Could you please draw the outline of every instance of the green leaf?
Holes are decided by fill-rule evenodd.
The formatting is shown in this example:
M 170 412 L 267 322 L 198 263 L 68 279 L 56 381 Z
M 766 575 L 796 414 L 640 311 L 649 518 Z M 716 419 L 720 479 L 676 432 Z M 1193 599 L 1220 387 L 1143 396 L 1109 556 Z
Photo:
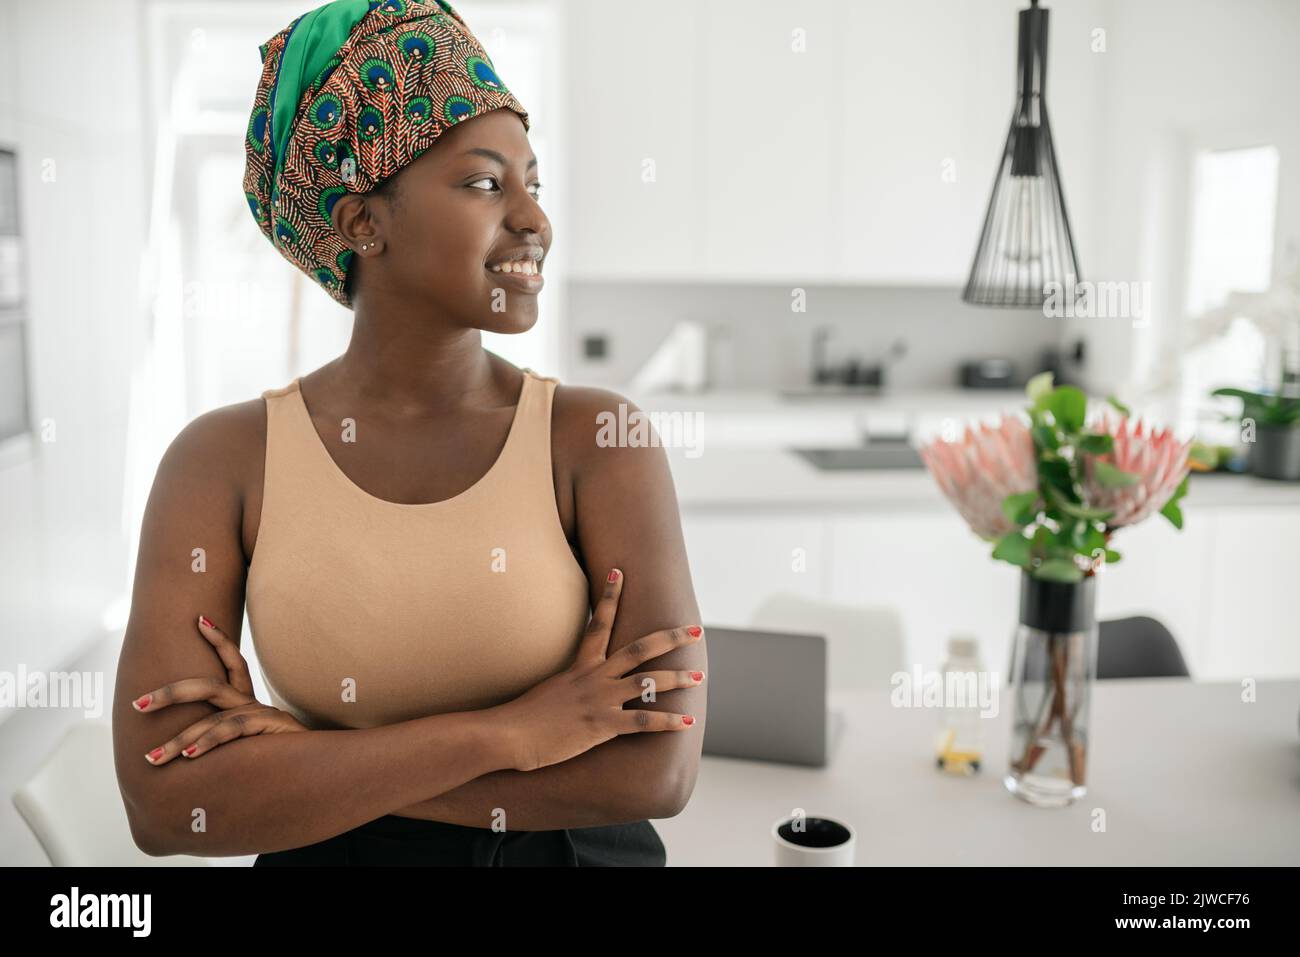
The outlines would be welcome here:
M 1062 558 L 1049 558 L 1030 572 L 1035 577 L 1043 580 L 1063 582 L 1077 582 L 1082 580 L 1084 574 L 1072 561 Z
M 1113 516 L 1113 511 L 1094 507 L 1089 507 L 1065 500 L 1061 500 L 1057 503 L 1060 510 L 1071 517 L 1093 521 L 1103 522 Z
M 1062 497 L 1071 500 L 1077 499 L 1074 489 L 1074 482 L 1069 463 L 1061 459 L 1039 460 L 1038 467 L 1039 481 L 1049 489 L 1058 491 Z
M 1107 548 L 1105 551 L 1105 560 L 1107 564 L 1114 564 L 1120 561 L 1122 557 L 1121 553 L 1112 549 Z
M 1029 567 L 1031 556 L 1031 542 L 1017 531 L 1008 533 L 1000 538 L 992 553 L 992 557 L 1025 568 Z
M 1139 476 L 1119 469 L 1110 463 L 1098 460 L 1093 462 L 1093 474 L 1098 483 L 1105 488 L 1122 488 L 1131 486 L 1139 480 Z
M 1211 396 L 1223 396 L 1240 398 L 1245 402 L 1249 402 L 1253 404 L 1261 404 L 1268 398 L 1263 394 L 1235 388 L 1218 388 L 1211 392 Z
M 1021 528 L 1030 523 L 1037 513 L 1038 490 L 1031 490 L 1026 492 L 1009 494 L 1002 502 L 1001 507 L 1003 512 L 1009 520 Z
M 1188 476 L 1185 476 L 1167 503 L 1162 507 L 1161 512 L 1177 529 L 1181 530 L 1183 526 L 1183 517 L 1179 502 L 1187 493 L 1188 487 Z
M 1052 413 L 1057 424 L 1063 431 L 1071 433 L 1079 431 L 1083 427 L 1086 415 L 1087 400 L 1083 391 L 1071 386 L 1061 386 L 1054 390 L 1047 399 L 1047 407 Z
M 1091 523 L 1083 523 L 1086 530 L 1079 548 L 1082 553 L 1090 558 L 1096 550 L 1106 548 L 1106 535 Z
M 1113 436 L 1105 433 L 1083 433 L 1076 446 L 1082 452 L 1096 455 L 1107 454 L 1113 450 Z
M 1130 409 L 1125 405 L 1119 401 L 1117 397 L 1112 394 L 1107 396 L 1107 402 L 1114 408 L 1123 415 L 1127 417 L 1131 415 Z
M 1044 408 L 1047 397 L 1051 394 L 1053 382 L 1053 373 L 1048 371 L 1037 374 L 1028 380 L 1025 391 L 1028 397 L 1037 408 Z
M 1053 485 L 1047 485 L 1044 489 L 1048 497 L 1050 505 L 1065 515 L 1071 518 L 1093 521 L 1104 521 L 1113 515 L 1112 511 L 1083 505 L 1071 491 L 1068 495 Z
M 1058 449 L 1060 445 L 1055 427 L 1044 424 L 1038 424 L 1033 427 L 1032 434 L 1039 447 L 1054 450 Z

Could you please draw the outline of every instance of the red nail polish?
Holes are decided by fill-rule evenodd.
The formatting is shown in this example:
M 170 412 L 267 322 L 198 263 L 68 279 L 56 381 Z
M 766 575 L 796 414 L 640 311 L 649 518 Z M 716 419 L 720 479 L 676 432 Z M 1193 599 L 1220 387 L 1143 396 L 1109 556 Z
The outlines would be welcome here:
M 699 637 L 701 633 L 701 628 L 698 626 L 691 626 L 686 629 L 690 635 L 694 637 Z
M 188 756 L 192 756 L 197 749 L 197 745 L 191 745 L 186 748 L 182 752 Z
M 212 628 L 214 627 L 213 623 L 205 616 L 200 616 L 200 621 L 205 627 Z
M 684 724 L 688 726 L 693 725 L 695 720 L 693 716 L 683 716 L 682 720 Z
M 696 671 L 691 673 L 692 679 L 698 682 L 703 680 L 703 672 Z
M 617 581 L 619 577 L 619 571 L 616 569 L 612 569 L 609 573 L 607 581 L 610 583 Z
M 151 700 L 151 694 L 147 694 L 133 702 L 138 709 L 142 710 L 147 707 Z
M 148 753 L 147 757 L 151 761 L 155 761 L 163 755 L 164 750 L 161 746 Z

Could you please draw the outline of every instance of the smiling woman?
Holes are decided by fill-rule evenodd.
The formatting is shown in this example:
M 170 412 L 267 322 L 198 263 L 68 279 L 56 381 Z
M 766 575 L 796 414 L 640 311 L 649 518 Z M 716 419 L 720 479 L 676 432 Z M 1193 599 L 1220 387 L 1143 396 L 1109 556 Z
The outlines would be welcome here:
M 376 201 L 376 194 L 347 193 L 332 206 L 332 226 L 357 252 L 349 270 L 356 273 L 352 309 L 389 310 L 395 298 L 416 300 L 459 319 L 462 325 L 511 335 L 528 331 L 538 320 L 538 299 L 544 280 L 540 272 L 552 238 L 551 224 L 538 202 L 537 161 L 528 144 L 525 126 L 515 112 L 500 108 L 451 127 L 439 137 L 436 148 L 427 150 L 387 182 L 390 195 Z M 396 205 L 390 196 L 394 189 L 401 198 Z
M 627 399 L 516 367 L 482 347 L 482 332 L 520 334 L 535 325 L 552 227 L 539 202 L 538 161 L 528 143 L 528 115 L 498 77 L 486 53 L 447 2 L 337 0 L 297 19 L 262 46 L 263 72 L 248 129 L 245 191 L 254 220 L 280 253 L 354 313 L 352 338 L 344 355 L 251 401 L 206 412 L 181 431 L 162 458 L 146 510 L 114 711 L 115 760 L 133 836 L 149 854 L 258 855 L 257 864 L 665 864 L 665 851 L 649 819 L 678 814 L 694 786 L 704 729 L 704 648 L 670 472 L 661 447 L 596 445 L 594 423 Z M 257 701 L 239 637 L 244 601 L 271 703 Z M 190 563 L 199 547 L 203 574 Z

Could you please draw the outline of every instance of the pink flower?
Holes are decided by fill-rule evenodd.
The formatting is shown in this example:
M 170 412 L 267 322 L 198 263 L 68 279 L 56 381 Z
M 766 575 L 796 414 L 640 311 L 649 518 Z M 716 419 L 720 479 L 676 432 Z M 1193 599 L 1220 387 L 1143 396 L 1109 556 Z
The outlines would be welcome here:
M 996 539 L 1017 528 L 1003 513 L 1002 502 L 1007 495 L 1037 490 L 1036 453 L 1028 427 L 1017 417 L 1003 417 L 995 427 L 980 422 L 977 430 L 969 425 L 961 438 L 953 442 L 937 439 L 919 449 L 919 453 L 945 496 L 953 503 L 975 533 L 988 540 Z
M 1105 455 L 1087 456 L 1083 495 L 1088 505 L 1114 512 L 1106 522 L 1108 528 L 1117 528 L 1136 524 L 1164 507 L 1188 473 L 1188 457 L 1191 441 L 1178 442 L 1169 429 L 1144 431 L 1142 421 L 1133 424 L 1124 416 L 1113 424 L 1106 415 L 1097 430 L 1113 435 L 1113 450 Z M 1126 487 L 1106 487 L 1096 480 L 1094 463 L 1099 460 L 1108 463 L 1124 472 L 1136 475 L 1138 480 Z

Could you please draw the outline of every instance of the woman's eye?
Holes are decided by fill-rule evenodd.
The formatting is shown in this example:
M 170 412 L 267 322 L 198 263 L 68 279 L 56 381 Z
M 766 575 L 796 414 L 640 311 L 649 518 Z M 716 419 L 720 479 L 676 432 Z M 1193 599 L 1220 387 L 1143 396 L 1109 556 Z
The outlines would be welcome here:
M 484 177 L 467 185 L 473 188 L 479 188 L 478 184 L 485 183 L 490 183 L 493 187 L 482 190 L 487 192 L 500 190 L 495 177 Z M 538 182 L 530 184 L 528 188 L 534 199 L 538 199 L 543 188 L 543 183 Z

